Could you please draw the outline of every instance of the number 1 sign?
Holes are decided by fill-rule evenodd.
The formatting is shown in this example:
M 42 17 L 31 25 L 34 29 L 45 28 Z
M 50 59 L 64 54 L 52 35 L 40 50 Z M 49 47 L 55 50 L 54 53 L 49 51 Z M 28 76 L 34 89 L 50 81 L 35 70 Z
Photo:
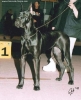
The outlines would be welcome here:
M 11 42 L 9 41 L 0 41 L 0 58 L 11 58 Z

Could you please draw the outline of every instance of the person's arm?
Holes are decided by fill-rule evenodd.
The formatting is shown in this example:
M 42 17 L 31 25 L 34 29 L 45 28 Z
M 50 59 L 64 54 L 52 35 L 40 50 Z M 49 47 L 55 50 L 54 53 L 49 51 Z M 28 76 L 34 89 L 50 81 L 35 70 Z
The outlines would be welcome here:
M 61 14 L 61 15 L 57 17 L 59 18 L 56 18 L 56 19 L 52 25 L 53 26 L 52 29 L 53 30 L 57 29 L 56 30 L 59 28 L 60 21 L 61 23 L 61 18 L 63 14 L 62 14 L 61 13 L 62 13 L 67 6 L 64 2 L 61 2 L 59 6 L 58 5 L 58 9 L 59 7 L 57 15 L 59 15 L 60 14 Z
M 50 26 L 52 30 L 55 30 L 58 18 L 57 18 L 59 10 L 59 3 L 58 3 L 56 4 L 55 4 L 54 8 L 52 8 L 50 13 L 51 15 L 51 19 L 54 19 L 51 23 L 50 25 L 52 26 Z
M 68 7 L 69 5 L 70 9 L 72 9 L 75 17 L 78 18 L 78 11 L 75 5 L 71 2 L 70 1 Z
M 39 21 L 42 19 L 43 19 L 43 13 L 41 9 L 40 8 L 39 12 L 35 12 L 35 14 L 33 16 L 34 20 Z
M 77 20 L 81 19 L 81 6 L 78 10 L 78 16 Z
M 40 14 L 41 24 L 45 23 L 44 22 L 44 14 L 42 9 L 40 9 Z

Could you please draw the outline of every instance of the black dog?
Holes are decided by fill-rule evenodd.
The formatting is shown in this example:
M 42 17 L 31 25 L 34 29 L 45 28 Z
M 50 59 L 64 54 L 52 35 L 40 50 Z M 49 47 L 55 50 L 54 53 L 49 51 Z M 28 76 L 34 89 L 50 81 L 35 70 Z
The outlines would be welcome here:
M 40 34 L 42 33 L 40 32 L 34 27 L 32 15 L 30 12 L 31 11 L 24 11 L 22 12 L 21 12 L 19 16 L 16 20 L 15 22 L 15 26 L 24 28 L 24 33 L 21 40 L 21 78 L 17 87 L 18 88 L 22 88 L 24 84 L 24 77 L 25 71 L 24 73 L 25 67 L 26 58 L 27 54 L 31 53 L 32 54 L 35 61 L 35 72 L 34 81 L 35 79 L 34 84 L 34 90 L 39 90 L 40 88 L 40 76 L 39 72 L 40 68 L 40 56 L 42 53 L 46 53 L 46 55 L 48 58 L 48 60 L 51 56 L 51 51 L 52 51 L 54 56 L 56 60 L 58 65 L 59 65 L 61 69 L 60 73 L 59 78 L 57 78 L 55 79 L 59 81 L 62 80 L 63 75 L 65 70 L 65 66 L 68 67 L 69 71 L 68 73 L 69 75 L 69 80 L 68 84 L 71 84 L 71 86 L 74 82 L 74 70 L 71 63 L 70 54 L 70 44 L 69 37 L 65 34 L 59 31 L 50 31 L 44 34 Z M 67 65 L 66 65 L 62 62 L 66 61 Z M 61 52 L 60 53 L 56 50 L 59 49 Z

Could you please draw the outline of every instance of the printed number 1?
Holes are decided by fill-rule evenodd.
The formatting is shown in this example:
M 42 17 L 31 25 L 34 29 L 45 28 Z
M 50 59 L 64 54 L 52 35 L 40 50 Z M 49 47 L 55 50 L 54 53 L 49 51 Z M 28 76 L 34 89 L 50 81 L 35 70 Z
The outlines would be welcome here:
M 1 50 L 4 50 L 4 54 L 1 55 L 3 56 L 8 56 L 8 54 L 6 54 L 6 47 Z

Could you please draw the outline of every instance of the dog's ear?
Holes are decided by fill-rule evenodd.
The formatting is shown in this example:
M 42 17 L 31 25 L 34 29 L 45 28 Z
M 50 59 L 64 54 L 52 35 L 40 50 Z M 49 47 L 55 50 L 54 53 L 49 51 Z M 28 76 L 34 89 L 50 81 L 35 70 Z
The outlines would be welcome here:
M 35 15 L 35 11 L 34 13 L 33 9 L 32 2 L 29 8 L 31 9 L 29 10 L 32 15 Z
M 29 10 L 32 15 L 33 11 L 32 4 L 31 2 L 29 9 Z

